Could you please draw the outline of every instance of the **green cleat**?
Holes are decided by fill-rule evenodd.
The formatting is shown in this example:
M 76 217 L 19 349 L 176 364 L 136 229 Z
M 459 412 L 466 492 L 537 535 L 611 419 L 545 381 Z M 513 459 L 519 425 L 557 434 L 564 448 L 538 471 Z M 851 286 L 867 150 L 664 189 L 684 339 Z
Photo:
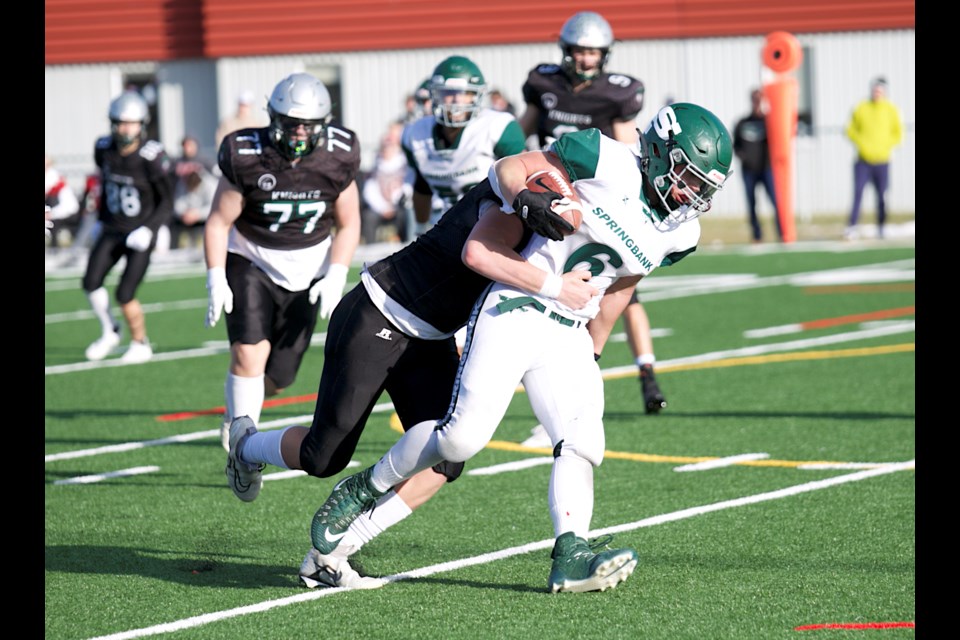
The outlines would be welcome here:
M 572 532 L 566 532 L 557 538 L 552 554 L 553 562 L 548 585 L 551 593 L 602 591 L 613 588 L 632 574 L 638 562 L 637 553 L 631 549 L 604 550 L 599 553 L 592 552 L 612 540 L 612 536 L 606 536 L 592 540 L 589 544 L 584 538 L 579 538 Z
M 384 493 L 375 490 L 369 482 L 373 466 L 363 471 L 345 478 L 335 485 L 332 492 L 315 514 L 311 526 L 311 537 L 314 548 L 324 555 L 330 554 L 339 544 L 352 522 L 363 513 L 373 508 L 377 500 Z

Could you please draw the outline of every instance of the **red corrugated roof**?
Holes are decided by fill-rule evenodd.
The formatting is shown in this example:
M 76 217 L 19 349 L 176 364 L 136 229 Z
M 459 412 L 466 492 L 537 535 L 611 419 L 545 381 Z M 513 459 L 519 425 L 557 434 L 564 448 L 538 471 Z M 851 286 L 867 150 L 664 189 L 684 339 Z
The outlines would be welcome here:
M 554 42 L 565 18 L 587 7 L 584 2 L 531 0 L 521 3 L 511 0 L 460 1 L 454 0 L 273 0 L 45 0 L 45 64 L 60 64 L 236 56 L 544 42 Z M 608 0 L 589 3 L 589 10 L 598 11 L 609 21 L 618 40 L 712 37 L 763 34 L 780 30 L 799 33 L 916 28 L 914 0 L 807 0 L 801 3 L 784 0 L 728 0 L 722 3 L 704 0 Z

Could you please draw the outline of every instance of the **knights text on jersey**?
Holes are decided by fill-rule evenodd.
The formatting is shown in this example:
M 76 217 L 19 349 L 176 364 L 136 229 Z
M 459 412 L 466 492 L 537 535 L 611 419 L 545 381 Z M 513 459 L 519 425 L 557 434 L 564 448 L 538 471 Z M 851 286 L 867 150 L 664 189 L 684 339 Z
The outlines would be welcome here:
M 452 147 L 446 148 L 433 115 L 426 116 L 408 125 L 403 132 L 401 143 L 409 163 L 429 185 L 432 192 L 443 199 L 445 209 L 450 207 L 474 186 L 486 178 L 489 168 L 499 158 L 525 151 L 525 138 L 516 119 L 510 114 L 485 108 L 471 118 Z
M 168 220 L 172 212 L 172 180 L 170 176 L 171 162 L 161 143 L 147 140 L 136 152 L 126 156 L 120 154 L 111 136 L 103 136 L 96 141 L 94 155 L 95 162 L 101 173 L 102 195 L 100 201 L 99 218 L 107 229 L 126 234 L 141 226 L 147 226 L 155 232 Z
M 539 107 L 540 115 L 537 131 L 541 147 L 571 131 L 596 127 L 605 135 L 613 137 L 613 122 L 629 120 L 636 117 L 643 107 L 644 97 L 644 86 L 641 81 L 625 74 L 602 72 L 580 91 L 574 93 L 569 81 L 558 64 L 541 64 L 530 71 L 522 90 L 525 102 Z
M 248 240 L 262 247 L 273 249 L 298 249 L 317 245 L 328 237 L 334 223 L 333 206 L 338 197 L 356 179 L 360 163 L 360 146 L 355 133 L 337 124 L 329 124 L 320 146 L 294 164 L 281 155 L 268 139 L 268 128 L 246 129 L 228 134 L 221 143 L 218 160 L 223 176 L 241 191 L 244 199 L 242 211 L 235 224 L 236 229 Z
M 642 191 L 643 179 L 636 157 L 628 147 L 592 129 L 568 134 L 553 143 L 552 151 L 557 154 L 571 178 L 572 184 L 584 206 L 583 222 L 577 232 L 558 242 L 536 236 L 521 254 L 533 264 L 557 274 L 577 269 L 590 270 L 593 276 L 590 283 L 602 293 L 620 277 L 636 275 L 646 276 L 659 266 L 672 264 L 693 251 L 700 238 L 699 220 L 695 218 L 679 223 L 672 218 L 664 218 L 655 212 Z M 541 299 L 544 305 L 565 315 L 593 318 L 599 310 L 599 295 L 582 310 L 572 310 L 551 299 Z

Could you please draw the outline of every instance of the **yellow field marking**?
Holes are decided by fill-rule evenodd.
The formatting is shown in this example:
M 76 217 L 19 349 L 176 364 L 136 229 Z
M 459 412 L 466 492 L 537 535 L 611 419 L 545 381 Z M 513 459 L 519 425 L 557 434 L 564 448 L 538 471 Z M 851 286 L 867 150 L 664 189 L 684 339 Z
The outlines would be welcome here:
M 658 367 L 656 373 L 723 367 L 763 364 L 780 362 L 825 359 L 833 358 L 871 356 L 915 351 L 915 343 L 865 348 L 857 348 L 823 351 L 815 351 L 732 358 L 717 361 Z M 671 456 L 652 454 L 610 451 L 604 453 L 604 459 L 617 459 L 641 462 L 681 464 L 689 464 L 717 460 L 719 456 Z M 764 459 L 739 461 L 731 464 L 742 466 L 795 468 L 807 465 L 837 465 L 846 463 L 837 461 L 797 461 Z M 487 448 L 496 450 L 545 455 L 552 455 L 552 447 L 532 447 L 506 441 L 493 440 L 488 443 Z M 394 411 L 390 416 L 389 427 L 399 433 L 403 433 L 402 424 Z M 634 372 L 605 374 L 603 379 L 612 379 L 636 376 Z M 516 390 L 523 391 L 522 385 Z

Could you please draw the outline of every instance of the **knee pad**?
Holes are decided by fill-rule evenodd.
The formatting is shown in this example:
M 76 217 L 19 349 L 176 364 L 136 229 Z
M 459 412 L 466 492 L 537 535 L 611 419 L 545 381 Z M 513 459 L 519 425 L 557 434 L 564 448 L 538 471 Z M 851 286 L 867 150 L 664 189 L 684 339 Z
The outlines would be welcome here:
M 604 451 L 604 441 L 601 437 L 598 443 L 589 443 L 584 447 L 582 442 L 579 445 L 571 441 L 566 440 L 562 440 L 554 447 L 553 454 L 554 458 L 565 456 L 577 457 L 589 462 L 592 466 L 597 467 L 602 463 Z
M 447 483 L 452 482 L 458 478 L 462 474 L 465 464 L 464 462 L 454 462 L 444 461 L 432 467 L 433 470 L 437 473 L 443 475 L 447 478 Z

